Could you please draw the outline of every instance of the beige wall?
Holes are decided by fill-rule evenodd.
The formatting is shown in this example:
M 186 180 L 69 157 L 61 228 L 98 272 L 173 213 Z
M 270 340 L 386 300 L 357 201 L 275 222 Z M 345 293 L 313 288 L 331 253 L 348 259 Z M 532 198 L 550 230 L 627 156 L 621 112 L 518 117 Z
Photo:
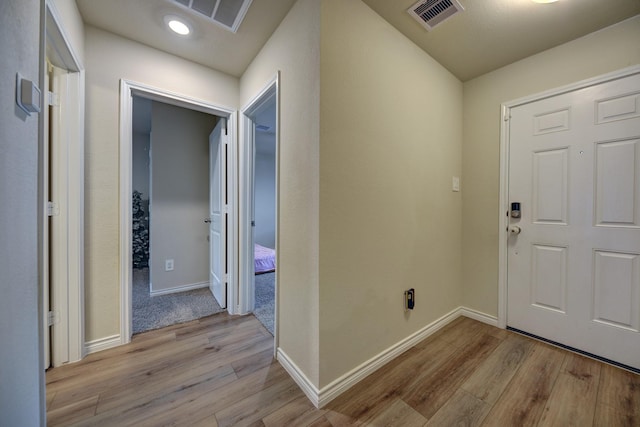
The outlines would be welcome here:
M 451 192 L 452 176 L 461 174 L 462 116 L 462 83 L 359 0 L 323 0 L 322 5 L 321 35 L 320 202 L 320 386 L 325 385 L 459 306 L 461 298 L 461 193 Z M 416 309 L 407 314 L 403 307 L 403 291 L 410 288 L 416 288 Z
M 152 109 L 151 154 L 151 188 L 150 245 L 151 291 L 155 292 L 209 281 L 209 243 L 207 239 L 209 228 L 203 221 L 209 216 L 209 136 L 215 125 L 216 117 L 209 114 L 199 112 L 158 102 L 153 102 Z M 165 259 L 174 259 L 174 271 L 165 271 Z
M 75 0 L 52 0 L 55 10 L 56 10 L 61 21 L 60 24 L 71 45 L 73 52 L 77 55 L 77 59 L 81 62 L 80 66 L 84 66 L 84 40 L 85 36 L 84 31 L 84 24 L 76 4 Z
M 241 78 L 240 99 L 243 106 L 256 96 L 275 75 L 277 71 L 281 70 L 281 85 L 279 173 L 278 264 L 279 347 L 284 350 L 312 382 L 317 385 L 319 377 L 318 366 L 318 235 L 319 99 L 320 2 L 316 0 L 299 0 L 294 6 Z
M 89 341 L 119 334 L 120 305 L 119 198 L 119 91 L 120 79 L 126 79 L 160 88 L 230 108 L 238 108 L 238 79 L 100 30 L 88 25 L 85 29 L 86 93 L 85 222 L 85 340 Z
M 497 317 L 498 291 L 498 246 L 499 184 L 500 104 L 505 102 L 640 63 L 640 15 L 629 20 L 525 59 L 464 83 L 463 205 L 463 305 Z
M 255 220 L 254 235 L 254 239 L 255 243 L 271 248 L 275 248 L 275 243 L 276 221 L 275 217 L 276 211 L 276 178 L 275 180 L 276 170 L 275 155 L 268 153 L 263 153 L 257 152 L 255 157 L 254 196 L 254 216 Z M 274 144 L 274 135 L 261 135 L 256 133 L 256 147 L 261 143 L 269 143 Z M 271 142 L 266 141 L 268 138 Z

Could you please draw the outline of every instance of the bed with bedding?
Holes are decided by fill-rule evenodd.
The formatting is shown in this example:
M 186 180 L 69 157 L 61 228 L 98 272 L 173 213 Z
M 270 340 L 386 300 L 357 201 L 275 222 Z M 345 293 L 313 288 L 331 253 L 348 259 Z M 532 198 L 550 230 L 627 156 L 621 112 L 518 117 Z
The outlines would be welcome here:
M 275 263 L 275 250 L 270 248 L 265 247 L 255 243 L 254 249 L 255 269 L 255 274 L 259 274 L 263 273 L 274 272 L 276 268 Z

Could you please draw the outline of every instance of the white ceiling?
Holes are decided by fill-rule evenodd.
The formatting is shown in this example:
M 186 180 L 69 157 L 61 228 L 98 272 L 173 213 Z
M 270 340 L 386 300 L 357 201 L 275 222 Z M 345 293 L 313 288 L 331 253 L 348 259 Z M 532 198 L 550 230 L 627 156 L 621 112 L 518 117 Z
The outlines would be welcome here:
M 196 12 L 192 12 L 169 0 L 75 0 L 85 23 L 122 36 L 127 38 L 237 77 L 241 75 L 289 11 L 295 0 L 253 0 L 243 22 L 235 34 Z M 185 18 L 194 28 L 194 33 L 187 37 L 181 37 L 169 31 L 164 24 L 165 15 L 173 15 Z
M 465 81 L 524 58 L 598 30 L 640 13 L 640 0 L 562 0 L 548 4 L 537 4 L 529 0 L 459 0 L 465 10 L 445 21 L 428 33 L 406 10 L 418 0 L 362 0 L 366 4 L 460 79 Z
M 466 10 L 428 32 L 405 11 L 417 0 L 362 0 L 370 7 L 459 78 L 465 81 L 508 64 L 613 24 L 640 13 L 640 0 L 561 0 L 552 4 L 536 4 L 529 0 L 459 0 Z M 235 76 L 240 76 L 288 12 L 295 0 L 254 0 L 236 35 L 197 14 L 190 14 L 169 0 L 76 0 L 84 21 L 94 26 Z M 182 15 L 189 19 L 196 29 L 194 37 L 182 38 L 167 31 L 162 20 L 166 14 Z M 353 30 L 358 31 L 358 24 L 354 21 Z

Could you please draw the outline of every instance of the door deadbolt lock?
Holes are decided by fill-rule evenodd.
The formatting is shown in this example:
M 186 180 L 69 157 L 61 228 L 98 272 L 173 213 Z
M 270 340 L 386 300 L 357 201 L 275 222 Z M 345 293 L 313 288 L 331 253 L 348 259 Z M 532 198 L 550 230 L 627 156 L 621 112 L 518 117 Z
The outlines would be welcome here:
M 512 202 L 511 205 L 510 216 L 513 218 L 520 218 L 521 216 L 521 211 L 520 202 Z
M 210 224 L 212 221 L 210 218 L 206 218 L 204 221 L 204 223 Z

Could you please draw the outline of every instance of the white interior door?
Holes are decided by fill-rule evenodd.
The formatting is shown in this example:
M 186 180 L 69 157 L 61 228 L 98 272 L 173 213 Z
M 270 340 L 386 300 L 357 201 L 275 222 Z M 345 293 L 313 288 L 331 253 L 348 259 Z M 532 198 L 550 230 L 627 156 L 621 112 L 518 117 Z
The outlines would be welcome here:
M 42 233 L 42 288 L 43 332 L 44 366 L 47 370 L 51 364 L 51 341 L 50 343 L 51 326 L 49 322 L 50 301 L 49 260 L 50 253 L 49 246 L 49 225 L 48 204 L 50 200 L 49 189 L 49 172 L 50 168 L 49 147 L 50 140 L 49 129 L 49 109 L 48 102 L 45 102 L 42 111 L 44 119 L 44 135 L 42 158 L 43 199 L 42 201 L 43 211 L 41 211 L 43 228 Z M 44 76 L 45 80 L 44 92 L 47 97 L 50 90 L 50 64 L 47 58 L 46 65 L 48 69 Z
M 520 202 L 522 218 L 510 218 L 510 234 L 508 246 L 508 302 L 507 325 L 632 367 L 640 369 L 640 73 L 512 108 L 509 126 L 509 203 Z
M 220 119 L 209 137 L 210 175 L 210 210 L 209 225 L 210 247 L 210 288 L 212 293 L 221 307 L 226 309 L 226 253 L 227 243 L 226 239 L 227 209 L 227 181 L 226 177 L 227 149 L 226 119 Z
M 69 213 L 67 209 L 69 197 L 69 157 L 70 151 L 68 133 L 67 105 L 70 101 L 68 97 L 68 71 L 51 65 L 50 90 L 57 99 L 49 108 L 49 127 L 50 131 L 49 152 L 50 159 L 49 180 L 49 195 L 51 204 L 49 208 L 49 260 L 50 306 L 53 316 L 51 330 L 51 354 L 53 366 L 59 366 L 72 360 L 78 360 L 70 354 L 69 292 L 68 288 L 69 278 L 69 264 L 68 260 L 69 244 Z

